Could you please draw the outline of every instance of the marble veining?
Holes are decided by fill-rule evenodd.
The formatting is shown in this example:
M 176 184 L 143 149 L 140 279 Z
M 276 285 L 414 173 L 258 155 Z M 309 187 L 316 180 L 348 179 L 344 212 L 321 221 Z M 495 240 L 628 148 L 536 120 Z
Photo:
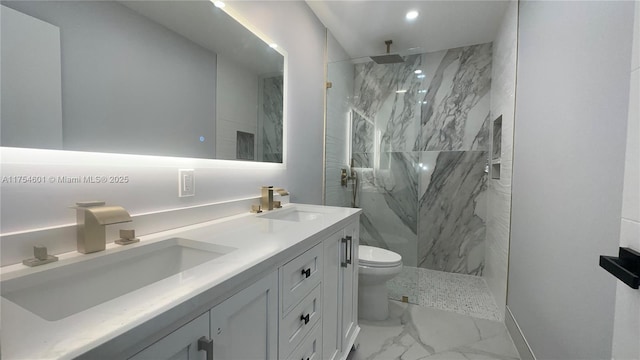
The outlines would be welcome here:
M 254 134 L 240 131 L 237 131 L 236 150 L 236 159 L 241 160 L 254 160 L 255 145 L 254 142 Z
M 355 65 L 354 102 L 353 107 L 370 119 L 375 119 L 375 126 L 382 131 L 381 146 L 381 152 L 413 151 L 413 140 L 418 133 L 419 125 L 418 121 L 419 107 L 418 103 L 419 91 L 423 86 L 423 79 L 417 78 L 414 71 L 421 67 L 423 58 L 420 54 L 405 57 L 405 63 L 386 65 L 381 65 L 371 62 Z
M 361 332 L 359 337 L 360 347 L 349 356 L 350 360 L 388 360 L 392 359 L 409 360 L 432 359 L 485 359 L 518 360 L 519 355 L 503 323 L 496 321 L 485 320 L 431 308 L 390 301 L 390 316 L 388 320 L 377 322 L 360 320 Z
M 283 75 L 276 75 L 278 76 L 267 77 L 263 79 L 262 99 L 263 99 L 262 107 L 263 115 L 263 134 L 262 145 L 263 161 L 270 162 L 283 162 L 283 152 L 282 148 L 283 140 Z
M 416 141 L 416 149 L 424 151 L 449 150 L 471 150 L 471 144 L 464 140 L 469 138 L 474 139 L 486 118 L 489 111 L 490 99 L 492 43 L 483 44 L 447 50 L 445 55 L 442 59 L 423 99 L 421 109 L 421 127 L 420 134 Z M 478 129 L 472 134 L 467 133 L 473 128 Z M 484 148 L 489 144 L 485 141 Z
M 491 118 L 491 114 L 487 113 L 479 132 L 476 135 L 473 141 L 471 146 L 471 150 L 487 150 L 490 146 L 490 138 Z
M 487 43 L 429 53 L 406 56 L 405 63 L 382 65 L 371 62 L 354 64 L 353 99 L 351 114 L 351 157 L 360 177 L 360 188 L 356 205 L 364 209 L 361 224 L 361 243 L 387 248 L 402 254 L 405 265 L 469 274 L 482 275 L 484 264 L 485 219 L 484 212 L 485 168 L 490 139 L 490 99 L 492 44 Z
M 482 275 L 484 263 L 485 223 L 483 206 L 487 207 L 484 201 L 487 177 L 485 172 L 487 156 L 487 151 L 465 151 L 451 152 L 447 151 L 438 153 L 435 164 L 428 164 L 434 168 L 429 183 L 420 199 L 419 214 L 418 266 L 431 269 L 468 274 Z
M 373 121 L 367 118 L 354 109 L 351 111 L 352 139 L 352 143 L 351 147 L 353 163 L 353 167 L 366 168 L 373 168 L 374 162 L 375 127 Z
M 364 210 L 361 223 L 361 243 L 390 249 L 403 255 L 404 263 L 415 266 L 417 261 L 415 247 L 417 240 L 418 181 L 416 167 L 419 157 L 418 153 L 404 152 L 394 152 L 380 155 L 384 159 L 384 168 L 369 170 L 357 170 L 360 177 L 361 189 L 357 205 Z

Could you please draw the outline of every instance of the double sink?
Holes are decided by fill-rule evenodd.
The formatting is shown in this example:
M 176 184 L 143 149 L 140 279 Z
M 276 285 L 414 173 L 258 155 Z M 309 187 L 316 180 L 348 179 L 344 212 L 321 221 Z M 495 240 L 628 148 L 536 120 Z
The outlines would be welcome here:
M 117 298 L 164 279 L 184 272 L 197 266 L 222 257 L 238 249 L 237 248 L 206 242 L 176 237 L 145 244 L 139 243 L 128 248 L 111 249 L 91 258 L 72 261 L 63 260 L 52 265 L 43 265 L 50 268 L 20 276 L 6 277 L 0 284 L 1 296 L 34 314 L 48 321 L 57 321 L 103 303 Z M 320 218 L 323 214 L 290 207 L 256 216 L 262 219 L 295 222 L 311 221 Z

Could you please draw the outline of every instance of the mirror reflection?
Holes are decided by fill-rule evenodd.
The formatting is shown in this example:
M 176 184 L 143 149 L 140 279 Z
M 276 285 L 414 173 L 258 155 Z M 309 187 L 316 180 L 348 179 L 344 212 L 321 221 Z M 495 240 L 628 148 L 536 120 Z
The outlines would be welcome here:
M 282 162 L 284 58 L 275 44 L 266 43 L 208 0 L 196 1 L 2 1 L 1 20 L 1 142 L 1 146 L 253 161 Z

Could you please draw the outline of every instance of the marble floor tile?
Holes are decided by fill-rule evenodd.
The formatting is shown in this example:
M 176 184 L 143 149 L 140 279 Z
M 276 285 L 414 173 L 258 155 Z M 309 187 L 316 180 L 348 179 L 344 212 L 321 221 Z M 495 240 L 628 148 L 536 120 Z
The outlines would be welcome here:
M 405 360 L 436 359 L 490 359 L 513 360 L 519 359 L 517 351 L 505 327 L 502 322 L 476 318 L 451 312 L 390 300 L 390 318 L 380 322 L 360 320 L 361 332 L 358 339 L 359 347 L 349 355 L 349 360 Z

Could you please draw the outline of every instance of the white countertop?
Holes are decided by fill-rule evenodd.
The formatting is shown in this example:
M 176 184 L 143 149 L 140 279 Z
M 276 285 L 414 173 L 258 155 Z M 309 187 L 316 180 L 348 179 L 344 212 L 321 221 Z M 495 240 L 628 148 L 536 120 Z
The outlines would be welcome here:
M 360 209 L 344 208 L 297 204 L 290 204 L 276 211 L 289 211 L 294 208 L 323 214 L 316 219 L 298 222 L 260 218 L 261 214 L 243 214 L 140 237 L 140 243 L 124 246 L 109 244 L 106 251 L 86 255 L 75 252 L 59 255 L 61 261 L 33 268 L 18 264 L 1 268 L 3 279 L 63 266 L 68 262 L 86 261 L 116 251 L 124 251 L 131 248 L 174 237 L 178 237 L 233 247 L 237 250 L 117 298 L 56 321 L 47 321 L 2 297 L 0 312 L 2 359 L 64 359 L 77 357 L 84 354 L 93 358 L 112 358 L 126 349 L 137 345 L 156 332 L 177 324 L 202 313 L 263 276 L 268 271 L 272 271 L 345 225 Z

